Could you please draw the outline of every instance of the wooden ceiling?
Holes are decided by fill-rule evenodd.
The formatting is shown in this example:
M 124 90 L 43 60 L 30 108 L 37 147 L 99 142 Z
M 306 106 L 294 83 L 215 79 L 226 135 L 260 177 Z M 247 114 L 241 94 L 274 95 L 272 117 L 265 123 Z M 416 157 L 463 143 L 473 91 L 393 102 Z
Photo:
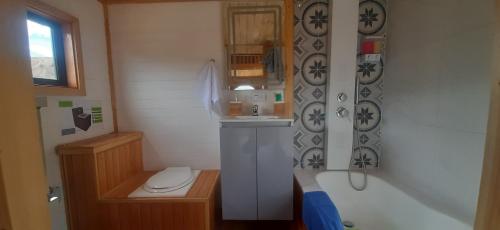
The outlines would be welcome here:
M 104 4 L 119 4 L 138 3 L 152 3 L 169 2 L 187 2 L 206 1 L 212 1 L 210 0 L 97 0 Z

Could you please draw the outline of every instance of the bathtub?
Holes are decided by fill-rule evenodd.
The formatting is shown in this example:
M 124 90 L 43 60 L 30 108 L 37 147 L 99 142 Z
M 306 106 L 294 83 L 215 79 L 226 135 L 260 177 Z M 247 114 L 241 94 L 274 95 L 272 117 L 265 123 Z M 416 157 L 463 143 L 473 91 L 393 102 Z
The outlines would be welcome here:
M 352 189 L 349 184 L 346 172 L 337 172 L 329 171 L 317 174 L 315 178 L 319 189 L 325 191 L 338 209 L 343 221 L 352 221 L 355 225 L 356 229 L 363 230 L 461 230 L 472 230 L 472 226 L 468 225 L 424 205 L 395 187 L 392 186 L 383 180 L 373 176 L 368 176 L 368 186 L 366 190 L 359 192 Z M 354 183 L 362 181 L 362 174 L 357 173 L 353 173 Z

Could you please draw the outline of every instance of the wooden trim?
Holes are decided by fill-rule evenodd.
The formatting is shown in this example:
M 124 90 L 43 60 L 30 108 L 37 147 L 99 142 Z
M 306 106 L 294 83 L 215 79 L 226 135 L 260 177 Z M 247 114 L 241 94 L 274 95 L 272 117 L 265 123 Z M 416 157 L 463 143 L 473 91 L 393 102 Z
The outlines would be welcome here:
M 110 89 L 111 103 L 113 122 L 114 132 L 118 132 L 119 131 L 118 126 L 117 114 L 116 101 L 116 91 L 114 78 L 114 74 L 112 54 L 112 50 L 111 37 L 109 17 L 109 11 L 108 6 L 107 4 L 103 4 L 104 23 L 105 27 L 105 32 L 107 51 L 108 73 Z
M 141 140 L 143 136 L 142 132 L 124 132 L 120 133 L 113 133 L 92 138 L 61 145 L 57 146 L 56 149 L 58 154 L 96 154 L 94 153 L 102 152 L 133 141 Z
M 199 202 L 208 199 L 214 194 L 216 183 L 219 177 L 219 170 L 202 170 L 190 190 L 185 197 L 174 197 L 152 198 L 128 198 L 128 195 L 140 186 L 144 184 L 150 177 L 154 175 L 158 171 L 146 171 L 140 172 L 129 178 L 101 196 L 100 202 L 171 202 L 175 201 L 180 202 Z
M 296 178 L 294 176 L 294 194 L 294 217 L 292 227 L 291 229 L 296 230 L 307 230 L 307 228 L 304 223 L 302 217 L 302 212 L 303 194 L 304 194 L 302 189 Z
M 129 4 L 134 3 L 138 4 L 145 3 L 159 3 L 178 2 L 193 2 L 210 1 L 214 1 L 212 0 L 97 0 L 104 4 Z
M 69 23 L 74 21 L 78 21 L 78 18 L 75 17 L 63 11 L 37 0 L 28 0 L 26 1 L 27 9 L 36 13 L 40 15 L 61 23 Z
M 27 0 L 26 3 L 27 10 L 31 11 L 55 21 L 59 22 L 62 26 L 63 31 L 64 47 L 66 65 L 68 86 L 64 87 L 37 85 L 34 86 L 36 96 L 86 96 L 85 86 L 83 61 L 79 23 L 79 19 L 56 8 L 39 1 L 31 0 Z
M 294 8 L 295 10 L 294 0 L 282 0 L 283 12 L 282 18 L 283 30 L 282 28 L 281 33 L 283 48 L 284 70 L 285 76 L 284 99 L 284 117 L 293 117 L 294 107 L 294 98 L 293 94 L 294 86 L 294 75 L 293 73 L 294 63 Z M 230 77 L 229 68 L 227 68 L 226 72 L 228 84 L 232 90 L 238 85 L 247 84 L 259 88 L 263 85 L 262 78 L 256 77 Z M 226 49 L 228 49 L 227 44 L 230 43 L 228 34 L 230 30 L 226 22 L 224 25 L 224 40 L 226 45 Z M 223 21 L 227 22 L 228 19 L 226 13 L 228 7 L 231 1 L 225 1 L 229 3 L 223 5 Z M 231 60 L 227 57 L 227 64 L 230 65 Z
M 293 117 L 294 103 L 293 93 L 294 87 L 294 78 L 293 74 L 294 58 L 293 46 L 294 32 L 294 9 L 295 9 L 293 0 L 284 0 L 285 15 L 284 28 L 284 36 L 283 40 L 285 48 L 285 75 L 286 73 L 284 99 L 285 103 L 285 115 L 289 117 Z
M 71 23 L 71 36 L 66 36 L 67 41 L 65 42 L 65 46 L 67 46 L 66 52 L 66 56 L 68 60 L 73 60 L 71 63 L 74 72 L 72 72 L 73 77 L 68 79 L 69 87 L 76 89 L 77 87 L 79 90 L 79 95 L 83 97 L 86 93 L 85 89 L 84 70 L 82 51 L 80 29 L 79 22 L 78 18 Z M 69 35 L 69 32 L 65 33 Z M 68 45 L 72 43 L 72 46 Z
M 75 89 L 75 88 L 64 87 L 48 86 L 41 85 L 38 85 L 34 86 L 36 96 L 85 96 L 86 94 L 85 89 L 79 88 Z
M 491 100 L 485 151 L 481 184 L 478 206 L 476 214 L 475 230 L 488 230 L 497 229 L 500 224 L 500 65 L 493 65 L 495 68 L 493 72 Z M 496 34 L 494 44 L 494 54 L 493 63 L 498 63 L 500 59 L 500 0 L 496 0 L 496 19 L 495 30 Z

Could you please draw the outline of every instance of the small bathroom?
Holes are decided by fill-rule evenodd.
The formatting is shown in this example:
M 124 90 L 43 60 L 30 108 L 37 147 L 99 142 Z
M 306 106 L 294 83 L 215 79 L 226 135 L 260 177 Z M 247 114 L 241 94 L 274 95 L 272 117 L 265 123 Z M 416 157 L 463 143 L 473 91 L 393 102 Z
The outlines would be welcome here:
M 492 0 L 169 0 L 2 0 L 0 4 L 0 74 L 0 119 L 4 121 L 0 143 L 0 230 L 251 230 L 264 229 L 287 230 L 487 230 L 500 229 L 500 196 L 497 189 L 500 179 L 500 73 L 496 64 L 500 59 L 499 1 Z

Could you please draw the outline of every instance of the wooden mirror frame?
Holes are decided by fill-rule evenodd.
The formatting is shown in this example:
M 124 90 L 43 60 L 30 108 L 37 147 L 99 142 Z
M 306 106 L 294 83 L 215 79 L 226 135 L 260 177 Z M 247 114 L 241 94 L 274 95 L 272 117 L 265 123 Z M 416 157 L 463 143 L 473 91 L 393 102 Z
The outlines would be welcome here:
M 284 9 L 284 0 L 264 1 L 254 0 L 249 2 L 241 1 L 237 1 L 233 2 L 229 1 L 223 3 L 224 37 L 226 57 L 226 72 L 225 76 L 228 90 L 233 90 L 237 87 L 243 85 L 249 85 L 257 89 L 267 89 L 269 85 L 268 73 L 266 71 L 266 67 L 262 62 L 266 54 L 266 50 L 275 46 L 284 47 L 283 43 L 284 31 L 283 29 L 285 20 Z M 236 33 L 240 31 L 246 32 L 247 26 L 241 30 L 236 17 L 244 15 L 254 15 L 256 20 L 259 15 L 270 15 L 273 19 L 273 26 L 272 30 L 268 30 L 270 25 L 265 25 L 258 30 L 264 29 L 268 32 L 273 31 L 269 34 L 264 32 L 258 34 L 266 34 L 265 38 L 270 44 L 247 41 L 247 43 L 241 43 L 241 39 L 237 39 L 241 34 L 243 38 L 253 38 L 252 33 L 249 37 L 247 33 Z M 252 75 L 244 76 L 238 76 L 240 71 L 245 72 L 255 71 Z M 283 65 L 285 65 L 283 55 L 285 54 L 281 53 Z M 276 85 L 284 83 L 276 81 Z M 281 75 L 284 82 L 284 72 Z M 243 25 L 248 26 L 244 23 Z
M 293 97 L 294 79 L 293 72 L 294 60 L 293 55 L 294 23 L 294 0 L 283 0 L 283 9 L 282 7 L 283 21 L 282 32 L 281 34 L 283 47 L 282 52 L 283 50 L 284 78 L 284 96 L 285 108 L 284 115 L 287 117 L 293 117 Z M 228 86 L 231 83 L 227 82 Z M 228 42 L 226 39 L 226 45 Z M 224 8 L 223 10 L 225 15 Z M 224 37 L 227 39 L 227 36 Z

